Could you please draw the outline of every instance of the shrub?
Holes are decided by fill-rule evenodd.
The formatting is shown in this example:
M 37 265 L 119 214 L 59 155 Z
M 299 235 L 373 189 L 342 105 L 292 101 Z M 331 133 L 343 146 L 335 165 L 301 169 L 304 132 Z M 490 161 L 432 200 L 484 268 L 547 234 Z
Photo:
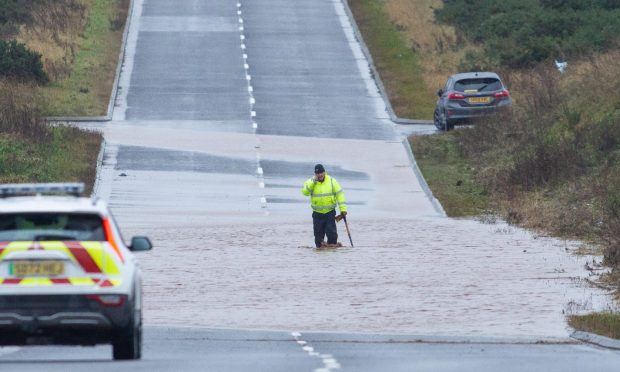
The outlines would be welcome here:
M 0 0 L 0 23 L 5 23 L 14 22 L 19 23 L 27 21 L 29 18 L 29 12 L 28 5 L 34 1 L 20 0 Z
M 620 33 L 620 5 L 619 1 L 603 0 L 505 0 L 500 2 L 493 0 L 444 0 L 444 7 L 435 11 L 436 19 L 440 22 L 450 24 L 473 41 L 483 45 L 485 53 L 484 59 L 496 61 L 499 65 L 515 68 L 528 68 L 539 62 L 555 58 L 583 56 L 593 52 L 604 51 L 614 46 Z
M 43 65 L 41 59 L 41 55 L 35 52 L 28 50 L 24 44 L 18 43 L 14 40 L 8 41 L 9 42 L 0 40 L 0 76 L 25 82 L 29 81 L 33 81 L 44 84 L 48 82 L 48 77 L 43 69 Z
M 37 96 L 36 86 L 5 81 L 0 80 L 0 97 L 4 97 L 0 102 L 0 133 L 8 133 L 17 135 L 22 138 L 26 139 L 32 143 L 46 143 L 50 138 L 50 132 L 43 120 L 38 113 L 36 108 Z

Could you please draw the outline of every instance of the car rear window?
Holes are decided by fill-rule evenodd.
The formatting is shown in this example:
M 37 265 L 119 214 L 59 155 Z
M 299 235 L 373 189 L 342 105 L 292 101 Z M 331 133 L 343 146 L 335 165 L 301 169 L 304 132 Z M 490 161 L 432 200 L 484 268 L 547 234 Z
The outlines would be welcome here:
M 471 78 L 469 79 L 465 79 L 459 80 L 455 83 L 454 88 L 455 91 L 464 92 L 476 92 L 495 91 L 503 89 L 501 82 L 495 78 Z
M 99 215 L 94 214 L 66 213 L 11 213 L 7 214 L 0 214 L 0 241 L 64 241 L 68 240 L 85 241 L 104 241 L 105 237 L 102 220 Z

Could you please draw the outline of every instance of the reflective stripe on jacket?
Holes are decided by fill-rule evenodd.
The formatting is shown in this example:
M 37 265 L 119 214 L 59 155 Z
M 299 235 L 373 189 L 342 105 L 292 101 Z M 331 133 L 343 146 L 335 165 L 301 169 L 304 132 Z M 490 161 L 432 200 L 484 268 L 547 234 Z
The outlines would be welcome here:
M 341 212 L 347 211 L 343 190 L 337 180 L 326 174 L 323 182 L 316 181 L 312 178 L 306 181 L 301 191 L 305 195 L 311 197 L 311 207 L 316 212 L 325 214 L 331 212 L 338 205 Z

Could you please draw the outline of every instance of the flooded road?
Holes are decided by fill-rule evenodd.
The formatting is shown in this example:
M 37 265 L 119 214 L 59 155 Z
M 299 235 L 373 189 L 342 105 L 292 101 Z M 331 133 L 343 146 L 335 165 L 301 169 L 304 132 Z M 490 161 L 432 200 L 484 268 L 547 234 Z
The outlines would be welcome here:
M 268 223 L 207 225 L 202 228 L 140 229 L 160 243 L 157 250 L 140 260 L 150 274 L 145 284 L 146 324 L 193 324 L 214 327 L 255 328 L 361 332 L 384 332 L 409 334 L 562 337 L 569 333 L 564 320 L 565 314 L 578 310 L 589 310 L 606 305 L 605 295 L 590 288 L 582 280 L 584 263 L 590 258 L 567 254 L 570 244 L 547 238 L 537 238 L 522 230 L 499 224 L 488 225 L 466 220 L 457 221 L 444 218 L 361 220 L 351 217 L 350 222 L 355 248 L 319 251 L 306 247 L 312 244 L 311 220 L 294 222 L 274 219 Z M 339 226 L 340 241 L 348 241 L 343 226 Z M 174 244 L 166 244 L 167 239 L 174 239 Z
M 162 0 L 136 0 L 114 117 L 103 130 L 107 142 L 96 194 L 108 200 L 126 236 L 149 235 L 155 244 L 154 252 L 140 256 L 144 274 L 145 324 L 295 330 L 457 335 L 565 337 L 570 333 L 564 316 L 570 312 L 607 308 L 607 294 L 584 283 L 591 273 L 583 267 L 592 258 L 570 254 L 574 246 L 558 240 L 542 238 L 509 226 L 446 218 L 420 178 L 408 149 L 402 143 L 408 131 L 392 123 L 340 1 L 273 0 L 262 2 L 218 2 L 199 0 L 175 3 Z M 355 248 L 320 251 L 307 248 L 313 241 L 309 201 L 301 195 L 300 188 L 319 161 L 342 184 L 349 204 L 349 220 Z M 340 241 L 348 242 L 343 226 L 339 226 Z

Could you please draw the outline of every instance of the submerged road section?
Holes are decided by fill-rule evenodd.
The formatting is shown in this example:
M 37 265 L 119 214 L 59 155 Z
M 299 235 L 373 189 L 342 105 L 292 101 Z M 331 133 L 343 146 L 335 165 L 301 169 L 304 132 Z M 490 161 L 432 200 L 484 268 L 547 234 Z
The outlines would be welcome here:
M 608 302 L 604 292 L 589 287 L 584 281 L 590 274 L 583 266 L 594 258 L 570 254 L 576 244 L 540 237 L 502 223 L 447 219 L 423 186 L 398 127 L 389 120 L 384 103 L 341 0 L 193 1 L 135 0 L 113 121 L 105 126 L 106 149 L 97 194 L 108 200 L 127 236 L 144 233 L 153 239 L 157 249 L 141 258 L 145 273 L 145 321 L 147 325 L 190 325 L 310 331 L 346 331 L 454 335 L 565 337 L 570 333 L 564 316 L 569 313 L 604 308 Z M 304 181 L 312 175 L 314 163 L 321 163 L 343 184 L 350 211 L 349 221 L 355 248 L 319 252 L 307 247 L 313 245 L 310 202 L 299 192 Z M 340 241 L 349 241 L 340 225 Z

